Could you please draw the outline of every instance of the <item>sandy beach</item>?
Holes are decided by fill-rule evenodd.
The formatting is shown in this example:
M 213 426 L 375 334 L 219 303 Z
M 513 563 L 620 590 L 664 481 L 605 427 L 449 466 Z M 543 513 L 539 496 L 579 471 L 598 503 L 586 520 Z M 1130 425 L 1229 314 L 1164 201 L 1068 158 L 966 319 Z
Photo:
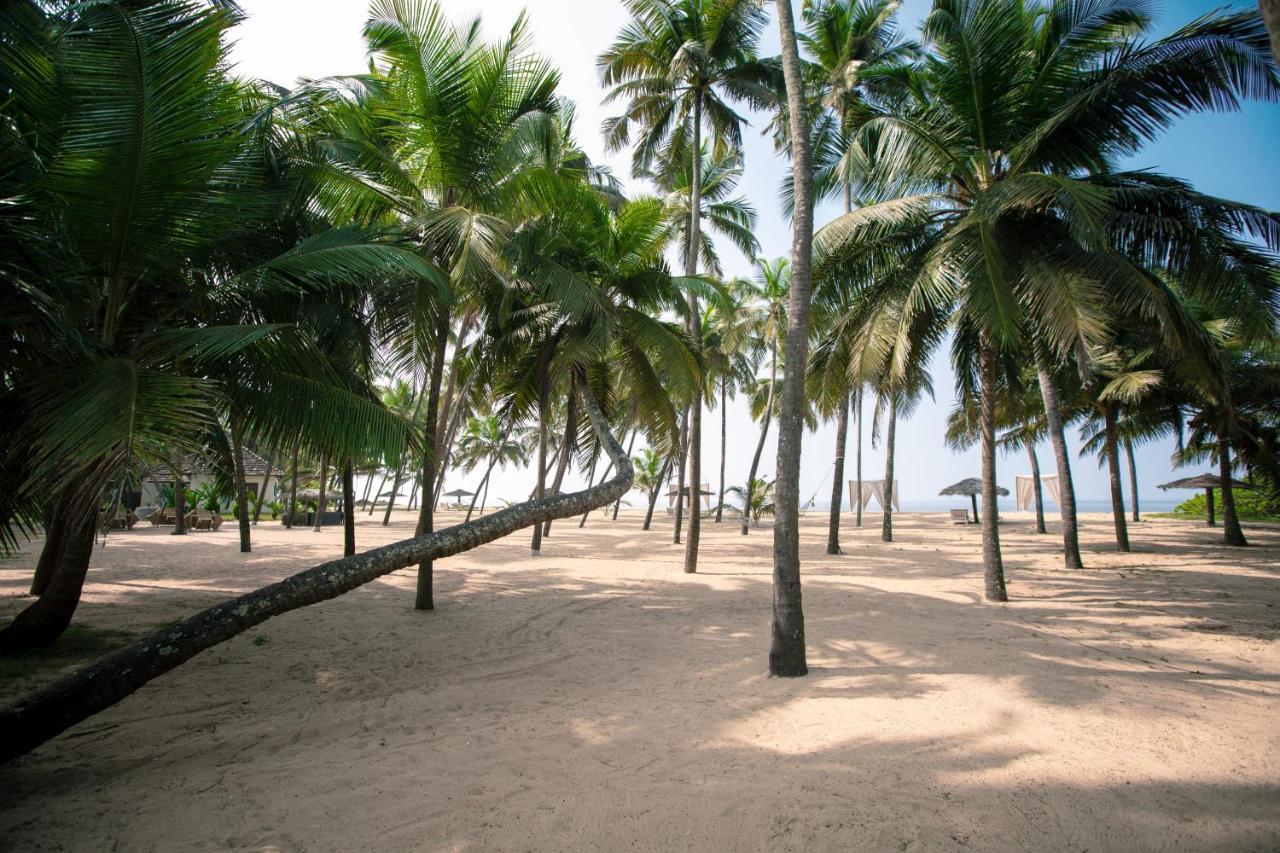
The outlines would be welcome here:
M 8 850 L 962 850 L 1275 850 L 1280 842 L 1280 529 L 1246 525 L 1252 548 L 1225 549 L 1218 530 L 1167 519 L 1131 525 L 1134 553 L 1114 553 L 1108 517 L 1088 515 L 1082 529 L 1087 570 L 1063 570 L 1056 536 L 1036 536 L 1026 514 L 1007 515 L 1002 532 L 1012 602 L 996 606 L 982 602 L 979 529 L 949 525 L 940 513 L 897 515 L 895 543 L 881 543 L 877 513 L 859 531 L 846 522 L 844 556 L 825 556 L 825 512 L 806 517 L 802 538 L 810 677 L 787 681 L 766 677 L 771 560 L 768 530 L 741 537 L 736 524 L 704 525 L 701 572 L 686 576 L 666 519 L 644 534 L 636 511 L 616 521 L 557 522 L 538 559 L 528 555 L 527 531 L 437 564 L 437 611 L 412 611 L 412 573 L 402 571 L 338 599 L 285 615 L 203 655 L 14 764 L 0 768 L 0 848 Z M 80 613 L 78 645 L 55 665 L 0 681 L 4 702 L 127 638 L 341 553 L 341 529 L 289 531 L 266 521 L 254 529 L 254 553 L 240 555 L 233 525 L 180 538 L 150 527 L 115 534 L 97 551 Z M 0 616 L 22 608 L 38 542 L 0 565 Z M 413 527 L 407 512 L 385 528 L 361 515 L 361 548 L 406 537 Z

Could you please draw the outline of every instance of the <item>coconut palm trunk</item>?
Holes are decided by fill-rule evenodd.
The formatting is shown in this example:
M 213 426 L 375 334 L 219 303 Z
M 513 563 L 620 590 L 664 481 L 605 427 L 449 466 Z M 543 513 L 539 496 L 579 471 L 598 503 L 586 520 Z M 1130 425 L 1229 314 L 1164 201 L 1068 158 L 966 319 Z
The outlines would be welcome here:
M 1065 430 L 1057 388 L 1050 372 L 1046 356 L 1041 347 L 1035 346 L 1035 358 L 1039 384 L 1046 415 L 1046 421 L 1057 469 L 1063 541 L 1064 562 L 1067 569 L 1083 568 L 1079 545 L 1076 503 L 1068 449 L 1065 437 Z
M 855 527 L 862 527 L 863 506 L 862 495 L 862 450 L 863 422 L 862 416 L 863 402 L 861 388 L 855 394 L 855 494 L 853 498 L 856 510 L 855 515 Z
M 633 427 L 626 450 L 628 458 L 630 458 L 638 430 Z M 612 462 L 609 462 L 601 478 L 601 482 L 607 480 L 612 469 Z M 584 513 L 579 524 L 579 528 L 584 528 L 589 513 Z M 594 469 L 595 463 L 593 460 L 593 468 L 592 477 L 594 474 Z M 589 476 L 588 483 L 590 485 L 591 479 Z
M 726 468 L 727 438 L 727 377 L 722 376 L 720 380 L 721 440 L 718 497 L 714 523 L 718 524 L 722 522 L 723 511 L 726 486 L 725 472 Z
M 488 484 L 493 470 L 500 458 L 503 449 L 506 445 L 514 425 L 514 419 L 506 425 L 499 442 L 497 451 L 491 455 L 479 488 L 472 498 L 465 521 L 470 521 L 472 513 L 476 507 L 476 498 L 481 498 L 480 505 L 481 516 L 483 514 L 487 496 Z M 483 497 L 480 495 L 483 490 Z
M 447 424 L 445 429 L 437 431 L 436 444 L 436 457 L 440 474 L 433 495 L 433 500 L 438 504 L 448 466 L 447 462 L 451 448 L 453 428 L 456 422 L 456 416 L 462 407 L 454 405 L 457 388 L 457 380 L 460 364 L 458 354 L 474 322 L 474 313 L 468 312 L 461 319 L 455 339 L 454 357 L 450 360 L 440 412 L 441 422 Z
M 571 379 L 566 408 L 565 428 L 562 439 L 560 458 L 550 490 L 551 495 L 559 494 L 572 454 L 574 438 L 576 433 L 576 423 L 575 396 L 576 381 Z M 543 525 L 543 537 L 549 537 L 551 528 L 551 519 Z
M 291 483 L 286 520 L 286 527 L 291 529 L 294 525 L 297 511 L 297 500 L 299 481 L 299 454 L 300 440 L 295 440 L 291 456 Z
M 827 554 L 836 555 L 843 553 L 840 546 L 840 528 L 846 443 L 847 439 L 850 401 L 848 395 L 844 395 L 837 413 L 836 424 L 836 441 L 831 504 L 829 516 Z
M 1237 516 L 1232 483 L 1232 465 L 1231 446 L 1228 426 L 1224 425 L 1219 429 L 1218 450 L 1219 474 L 1221 481 L 1221 495 L 1222 521 L 1224 533 L 1224 542 L 1231 546 L 1243 546 L 1248 545 Z
M 812 291 L 811 268 L 813 233 L 813 180 L 806 98 L 790 0 L 777 0 L 776 8 L 779 25 L 782 63 L 789 110 L 794 200 L 792 257 L 786 338 L 786 362 L 782 384 L 775 485 L 776 520 L 773 541 L 773 598 L 769 668 L 771 676 L 796 677 L 807 674 L 799 553 L 799 480 L 805 409 L 804 398 Z
M 679 459 L 675 505 L 675 520 L 673 534 L 673 544 L 681 544 L 682 529 L 684 514 L 684 496 L 686 485 L 686 467 L 688 459 L 687 447 L 689 416 L 689 410 L 687 407 L 682 415 L 679 433 L 677 452 Z
M 536 463 L 537 476 L 533 493 L 535 499 L 543 499 L 546 484 L 549 400 L 549 369 L 554 347 L 554 341 L 547 343 L 540 355 L 537 373 L 538 393 L 538 445 Z M 542 536 L 542 524 L 534 525 L 531 542 L 531 557 L 540 555 Z
M 1103 404 L 1103 411 L 1105 438 L 1105 451 L 1108 468 L 1110 493 L 1117 548 L 1121 552 L 1131 551 L 1127 530 L 1121 478 L 1117 421 L 1118 417 L 1118 408 L 1115 403 L 1107 402 Z
M 1033 489 L 1035 505 L 1036 527 L 1037 533 L 1042 534 L 1047 533 L 1043 502 L 1043 492 L 1037 455 L 1035 451 L 1035 440 L 1028 439 L 1025 444 L 1028 454 L 1030 468 L 1033 481 Z
M 65 488 L 56 497 L 45 523 L 45 542 L 34 573 L 29 593 L 33 596 L 40 596 L 45 592 L 62 558 L 62 554 L 70 532 L 71 519 L 69 515 L 74 509 L 70 498 L 71 490 Z
M 174 476 L 174 499 L 175 525 L 171 535 L 185 535 L 187 531 L 185 516 L 186 512 L 186 484 L 182 477 L 182 471 L 177 471 Z
M 393 482 L 393 488 L 389 496 L 382 523 L 384 527 L 388 525 L 400 488 L 404 481 L 404 475 L 407 468 L 409 451 L 407 445 L 399 459 Z M 419 393 L 410 420 L 410 428 L 416 423 L 421 413 L 422 406 L 426 401 L 427 395 Z M 415 485 L 408 508 L 413 510 L 412 495 L 416 493 L 416 480 Z M 381 494 L 386 477 L 379 487 L 379 494 Z M 376 504 L 377 496 L 375 496 L 374 503 Z M 372 513 L 372 506 L 369 512 Z
M 440 415 L 440 400 L 445 358 L 447 351 L 450 326 L 450 320 L 447 311 L 443 311 L 437 322 L 423 439 L 423 457 L 421 478 L 422 498 L 415 534 L 419 537 L 434 531 L 434 503 L 433 499 L 438 460 L 436 456 Z M 415 611 L 434 610 L 433 589 L 433 561 L 425 560 L 418 565 L 415 601 Z
M 687 448 L 689 468 L 690 510 L 686 545 L 684 573 L 696 573 L 700 541 L 701 515 L 703 382 L 694 382 L 693 394 L 689 409 Z M 702 95 L 700 91 L 694 94 L 691 158 L 692 162 L 692 178 L 690 188 L 690 236 L 686 264 L 686 274 L 691 277 L 697 275 L 700 222 L 702 163 L 701 149 Z M 691 288 L 687 295 L 689 314 L 688 328 L 695 354 L 701 357 L 702 343 L 699 303 L 695 292 Z M 678 497 L 678 502 L 683 503 L 683 494 Z
M 1136 462 L 1132 440 L 1126 436 L 1124 440 L 1124 447 L 1126 455 L 1130 489 L 1132 501 L 1132 521 L 1141 522 L 1139 506 L 1138 482 Z
M 324 516 L 327 503 L 327 485 L 329 477 L 328 466 L 328 456 L 327 452 L 322 455 L 319 484 L 319 497 L 313 527 L 314 532 L 320 532 L 324 522 Z
M 641 530 L 647 531 L 650 529 L 652 519 L 655 509 L 657 499 L 662 487 L 666 482 L 670 472 L 671 460 L 669 456 L 663 464 L 657 485 L 650 491 L 649 496 L 647 510 Z
M 355 527 L 354 486 L 354 474 L 352 460 L 348 457 L 344 466 L 342 474 L 342 487 L 344 538 L 344 556 L 353 556 L 356 550 Z
M 753 491 L 760 460 L 766 441 L 771 422 L 774 405 L 774 395 L 777 384 L 776 380 L 777 366 L 777 348 L 775 343 L 771 350 L 771 356 L 769 386 L 766 398 L 766 405 L 759 439 L 753 457 L 745 487 L 744 508 L 742 518 L 741 535 L 749 535 L 750 515 L 748 511 L 752 504 Z
M 896 430 L 896 398 L 894 394 L 890 394 L 888 400 L 885 448 L 886 456 L 885 479 L 883 493 L 882 540 L 886 542 L 893 542 L 892 517 L 893 513 L 895 444 Z
M 262 491 L 255 504 L 252 522 L 255 526 L 259 523 L 262 508 L 267 498 L 267 492 L 271 482 L 271 477 L 273 473 L 274 461 L 277 457 L 280 449 L 280 442 L 278 438 L 267 458 L 267 467 L 262 486 Z
M 369 503 L 367 511 L 367 516 L 372 516 L 378 499 L 382 495 L 385 484 L 390 475 L 390 469 L 383 469 L 381 472 L 381 477 L 378 484 L 377 489 L 372 495 L 372 499 Z M 368 483 L 372 484 L 373 476 L 371 476 Z
M 239 418 L 233 413 L 230 418 L 233 467 L 235 481 L 240 550 L 243 554 L 251 552 L 250 515 L 248 505 L 248 492 L 244 466 L 244 451 L 242 430 Z
M 1007 601 L 1007 596 L 999 537 L 996 483 L 996 386 L 997 354 L 989 344 L 983 344 L 980 355 L 981 405 L 981 452 L 982 540 L 984 569 L 985 595 L 988 600 L 1000 602 Z

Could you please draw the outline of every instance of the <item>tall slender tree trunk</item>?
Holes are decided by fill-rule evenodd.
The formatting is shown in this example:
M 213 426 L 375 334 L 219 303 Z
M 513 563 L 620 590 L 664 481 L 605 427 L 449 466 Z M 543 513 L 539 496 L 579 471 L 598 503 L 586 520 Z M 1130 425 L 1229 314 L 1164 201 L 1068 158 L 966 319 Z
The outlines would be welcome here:
M 715 523 L 718 524 L 722 522 L 726 481 L 725 475 L 726 467 L 727 441 L 727 377 L 721 377 L 720 384 L 721 436 L 721 443 L 719 469 L 719 477 L 718 498 L 715 516 Z
M 885 447 L 886 455 L 885 480 L 883 493 L 882 540 L 886 542 L 893 541 L 892 525 L 893 499 L 896 423 L 896 397 L 890 393 L 887 412 L 887 423 Z
M 291 529 L 296 519 L 297 507 L 297 500 L 299 481 L 299 458 L 300 440 L 296 438 L 291 455 L 291 488 L 287 511 L 286 527 Z
M 362 502 L 369 504 L 370 493 L 371 493 L 375 476 L 379 473 L 378 467 L 374 467 L 376 468 L 365 476 L 366 481 L 364 491 L 362 497 Z
M 498 450 L 491 456 L 482 479 L 481 487 L 472 498 L 465 521 L 470 521 L 472 513 L 476 506 L 476 499 L 480 497 L 480 493 L 483 489 L 484 495 L 480 504 L 481 515 L 483 515 L 487 493 L 488 485 L 492 471 L 499 460 L 503 449 L 506 445 L 511 432 L 514 426 L 514 421 L 510 421 L 506 426 L 499 441 Z
M 402 452 L 394 474 L 393 487 L 390 493 L 381 526 L 388 526 L 392 511 L 400 488 L 404 481 L 404 475 L 408 465 L 408 447 Z M 423 405 L 427 398 L 427 394 L 419 393 L 415 402 L 410 421 L 410 428 L 417 423 Z M 416 493 L 416 483 L 407 509 L 413 510 L 412 495 Z M 381 484 L 379 490 L 380 494 L 382 490 Z
M 862 447 L 863 425 L 862 411 L 863 407 L 863 396 L 861 386 L 855 393 L 855 422 L 856 426 L 855 441 L 855 494 L 853 498 L 855 505 L 855 527 L 862 527 L 863 506 L 862 493 L 863 480 L 862 475 Z
M 318 501 L 313 530 L 315 532 L 320 532 L 324 522 L 324 516 L 327 505 L 327 485 L 329 477 L 328 466 L 328 452 L 322 454 L 318 494 Z
M 641 530 L 648 531 L 651 526 L 652 517 L 654 513 L 658 496 L 669 475 L 671 464 L 671 459 L 667 458 L 663 464 L 657 485 L 649 492 L 648 505 L 647 510 Z
M 0 633 L 0 654 L 8 654 L 50 645 L 65 631 L 77 609 L 93 550 L 100 503 L 106 475 L 94 474 L 80 480 L 68 489 L 64 528 L 50 538 L 59 540 L 57 559 L 44 589 L 36 600 L 19 613 Z
M 790 0 L 777 0 L 782 62 L 789 109 L 794 199 L 792 261 L 785 350 L 787 354 L 781 391 L 775 488 L 776 520 L 773 541 L 773 598 L 769 674 L 782 677 L 806 676 L 807 670 L 799 552 L 799 480 L 805 408 L 804 383 L 807 360 L 812 290 L 811 261 L 813 235 L 813 180 L 806 98 Z
M 778 355 L 776 341 L 771 349 L 771 357 L 769 387 L 766 398 L 766 405 L 759 439 L 753 457 L 744 491 L 745 495 L 740 535 L 749 535 L 750 513 L 757 472 L 771 423 L 774 404 L 774 395 L 777 385 L 776 376 Z
M 988 600 L 1000 602 L 1008 601 L 999 539 L 996 482 L 996 389 L 997 354 L 989 344 L 983 344 L 980 356 L 981 386 L 981 451 L 982 537 L 984 568 L 985 595 Z
M 1209 488 L 1205 490 L 1206 492 L 1206 526 L 1211 528 L 1216 526 L 1215 513 L 1215 497 L 1213 488 Z
M 1073 569 L 1083 568 L 1079 545 L 1076 503 L 1068 449 L 1065 437 L 1065 431 L 1057 389 L 1050 371 L 1047 357 L 1040 345 L 1035 345 L 1034 352 L 1039 383 L 1046 415 L 1046 422 L 1054 454 L 1058 479 L 1058 491 L 1064 547 L 1064 561 L 1066 568 Z
M 252 522 L 256 526 L 259 521 L 262 508 L 267 499 L 267 491 L 270 486 L 275 460 L 278 456 L 280 448 L 280 440 L 277 439 L 267 458 L 267 468 L 262 487 L 262 491 L 255 505 Z
M 461 319 L 455 340 L 454 357 L 450 360 L 445 389 L 440 411 L 440 421 L 448 426 L 442 430 L 437 430 L 436 445 L 436 456 L 439 475 L 432 499 L 438 504 L 448 467 L 448 453 L 455 413 L 454 400 L 457 378 L 460 364 L 458 354 L 474 321 L 474 313 L 468 312 Z
M 576 378 L 571 378 L 566 407 L 566 421 L 561 446 L 560 460 L 550 490 L 551 495 L 559 494 L 574 448 L 574 439 L 576 432 Z M 550 536 L 551 522 L 549 518 L 543 525 L 543 538 Z
M 1031 472 L 1035 505 L 1036 527 L 1037 533 L 1043 534 L 1047 533 L 1044 514 L 1042 485 L 1034 440 L 1028 439 L 1025 443 L 1028 454 Z
M 1222 516 L 1225 544 L 1232 546 L 1244 546 L 1248 544 L 1238 520 L 1234 499 L 1234 492 L 1232 482 L 1232 460 L 1229 428 L 1224 426 L 1219 429 L 1218 451 L 1219 463 L 1219 474 L 1221 481 L 1221 494 Z
M 416 531 L 417 537 L 434 531 L 434 495 L 438 461 L 436 457 L 440 419 L 440 405 L 441 389 L 450 328 L 450 319 L 447 312 L 443 312 L 437 323 L 423 440 L 423 456 L 421 477 L 422 497 Z M 425 560 L 418 565 L 415 601 L 415 610 L 424 611 L 434 609 L 433 587 L 433 561 Z
M 534 498 L 541 498 L 545 495 L 546 477 L 550 381 L 549 376 L 550 363 L 554 350 L 555 340 L 548 342 L 540 355 L 537 373 L 538 393 L 538 446 L 536 463 L 537 469 L 537 477 L 534 489 Z M 531 543 L 531 556 L 539 556 L 542 542 L 542 524 L 533 527 Z
M 1138 482 L 1136 462 L 1132 440 L 1126 436 L 1124 440 L 1124 447 L 1126 455 L 1132 502 L 1132 521 L 1141 522 L 1139 505 Z
M 675 506 L 675 519 L 673 535 L 673 544 L 681 544 L 684 509 L 686 482 L 685 476 L 688 457 L 688 441 L 689 409 L 686 407 L 681 420 L 677 452 L 679 459 Z
M 700 541 L 702 494 L 702 416 L 704 384 L 700 381 L 694 384 L 693 394 L 689 409 L 687 450 L 689 467 L 689 516 L 684 567 L 684 573 L 696 573 Z M 701 129 L 703 105 L 703 93 L 699 90 L 694 92 L 692 175 L 690 198 L 690 238 L 686 263 L 686 275 L 691 276 L 697 275 L 700 228 L 702 164 L 701 157 Z M 695 291 L 690 289 L 687 296 L 689 313 L 689 331 L 695 352 L 700 358 L 702 349 L 701 320 L 699 305 Z M 683 502 L 683 494 L 677 500 Z
M 354 484 L 354 474 L 352 461 L 348 456 L 342 474 L 343 506 L 344 541 L 344 556 L 353 556 L 356 551 L 355 525 Z
M 1103 405 L 1105 451 L 1108 466 L 1110 493 L 1117 548 L 1120 552 L 1127 552 L 1131 550 L 1127 532 L 1120 466 L 1117 421 L 1117 405 L 1106 401 Z
M 848 427 L 850 401 L 847 393 L 842 400 L 836 417 L 836 440 L 832 495 L 829 516 L 827 554 L 836 555 L 843 553 L 840 546 L 840 524 L 842 504 L 845 455 Z
M 233 466 L 235 481 L 237 505 L 237 515 L 239 530 L 240 552 L 245 553 L 251 552 L 250 515 L 248 505 L 248 494 L 243 457 L 244 451 L 242 430 L 239 417 L 232 413 L 229 419 L 231 431 Z

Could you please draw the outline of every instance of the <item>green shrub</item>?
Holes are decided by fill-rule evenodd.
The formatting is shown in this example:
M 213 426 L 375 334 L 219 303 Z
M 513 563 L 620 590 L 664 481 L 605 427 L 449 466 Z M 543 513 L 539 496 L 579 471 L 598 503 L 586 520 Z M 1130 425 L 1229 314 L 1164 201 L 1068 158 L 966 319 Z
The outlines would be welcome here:
M 1263 521 L 1280 521 L 1280 514 L 1275 506 L 1270 506 L 1267 494 L 1261 490 L 1251 490 L 1235 489 L 1234 494 L 1237 516 L 1240 520 Z M 1192 519 L 1203 519 L 1206 515 L 1206 499 L 1204 493 L 1200 492 L 1175 507 L 1172 513 L 1176 517 Z M 1215 490 L 1215 514 L 1220 517 L 1222 509 L 1220 490 Z

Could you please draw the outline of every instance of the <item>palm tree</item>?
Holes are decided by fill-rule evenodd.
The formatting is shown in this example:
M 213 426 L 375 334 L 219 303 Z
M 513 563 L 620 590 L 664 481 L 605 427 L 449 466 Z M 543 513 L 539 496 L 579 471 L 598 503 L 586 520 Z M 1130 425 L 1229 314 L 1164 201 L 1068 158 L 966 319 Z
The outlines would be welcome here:
M 524 465 L 528 463 L 527 443 L 513 422 L 503 422 L 496 414 L 470 420 L 458 442 L 459 464 L 469 473 L 487 459 L 487 467 L 469 507 L 466 520 L 469 521 L 477 499 L 484 492 L 479 505 L 482 516 L 486 505 L 489 480 L 495 466 L 505 469 L 508 464 Z
M 715 523 L 722 522 L 726 487 L 725 474 L 727 443 L 728 401 L 735 398 L 738 390 L 752 380 L 754 369 L 749 347 L 751 327 L 750 318 L 740 301 L 744 287 L 750 287 L 750 283 L 736 278 L 725 286 L 726 299 L 708 304 L 703 317 L 703 369 L 706 385 L 705 393 L 713 409 L 718 405 L 721 414 L 719 478 Z
M 782 382 L 776 481 L 777 522 L 774 533 L 773 607 L 769 667 L 771 675 L 793 678 L 807 674 L 800 578 L 799 545 L 799 472 L 806 406 L 804 396 L 809 337 L 809 318 L 812 295 L 811 263 L 813 250 L 813 168 L 804 84 L 790 0 L 777 0 L 782 62 L 789 114 L 794 205 L 791 274 L 785 343 L 787 358 Z
M 1053 4 L 1047 12 L 1016 0 L 947 0 L 936 5 L 923 31 L 930 51 L 903 96 L 863 125 L 848 156 L 859 163 L 866 194 L 885 199 L 832 222 L 818 237 L 819 269 L 863 291 L 930 313 L 957 329 L 957 340 L 972 351 L 981 394 L 984 522 L 983 545 L 989 598 L 1003 601 L 1002 566 L 995 517 L 995 395 L 999 357 L 1007 351 L 1033 356 L 1042 369 L 1042 389 L 1063 490 L 1064 552 L 1068 565 L 1078 564 L 1069 469 L 1052 375 L 1053 361 L 1085 362 L 1088 348 L 1106 341 L 1110 305 L 1126 304 L 1159 319 L 1160 332 L 1183 349 L 1206 349 L 1205 336 L 1168 288 L 1152 277 L 1152 260 L 1200 274 L 1191 286 L 1206 296 L 1244 278 L 1268 289 L 1256 266 L 1226 260 L 1256 255 L 1239 237 L 1257 233 L 1269 246 L 1278 240 L 1273 218 L 1259 210 L 1198 195 L 1177 181 L 1148 173 L 1119 173 L 1112 163 L 1188 111 L 1236 104 L 1241 96 L 1280 96 L 1277 68 L 1265 60 L 1266 38 L 1255 14 L 1212 14 L 1150 44 L 1135 41 L 1150 19 L 1126 4 Z M 890 266 L 914 270 L 910 277 L 877 275 L 872 271 Z
M 741 515 L 749 521 L 758 525 L 761 517 L 765 515 L 774 515 L 776 511 L 774 500 L 774 481 L 758 479 L 748 488 L 741 486 L 731 486 L 728 491 L 739 498 L 742 502 Z M 751 495 L 749 505 L 747 501 L 747 494 Z
M 642 134 L 632 158 L 636 173 L 646 172 L 660 155 L 691 163 L 689 211 L 690 220 L 684 247 L 685 276 L 697 275 L 701 238 L 703 130 L 710 129 L 713 157 L 741 151 L 741 119 L 725 99 L 742 100 L 759 109 L 774 101 L 770 67 L 758 59 L 754 50 L 766 20 L 760 0 L 627 0 L 631 20 L 598 61 L 603 83 L 609 90 L 605 101 L 626 101 L 625 112 L 604 122 L 606 148 L 616 151 L 628 146 L 633 126 Z M 687 416 L 689 479 L 698 488 L 701 483 L 701 384 L 694 389 Z M 700 534 L 700 513 L 690 514 L 684 571 L 696 572 Z M 700 315 L 696 290 L 688 293 L 687 327 L 696 353 L 700 351 Z
M 766 384 L 756 383 L 756 389 L 764 388 L 764 399 L 758 413 L 761 419 L 761 431 L 746 482 L 748 492 L 754 484 L 770 426 L 777 408 L 775 397 L 778 381 L 778 370 L 787 322 L 788 303 L 791 286 L 791 263 L 782 257 L 771 261 L 758 260 L 755 280 L 742 280 L 737 283 L 737 291 L 751 336 L 750 341 L 754 362 L 767 356 L 769 367 L 769 376 Z M 740 533 L 747 535 L 749 527 L 744 517 Z
M 650 529 L 651 521 L 659 491 L 667 479 L 667 475 L 670 465 L 670 457 L 659 453 L 651 448 L 645 448 L 638 457 L 632 459 L 635 472 L 633 486 L 647 494 L 648 506 L 642 530 Z

